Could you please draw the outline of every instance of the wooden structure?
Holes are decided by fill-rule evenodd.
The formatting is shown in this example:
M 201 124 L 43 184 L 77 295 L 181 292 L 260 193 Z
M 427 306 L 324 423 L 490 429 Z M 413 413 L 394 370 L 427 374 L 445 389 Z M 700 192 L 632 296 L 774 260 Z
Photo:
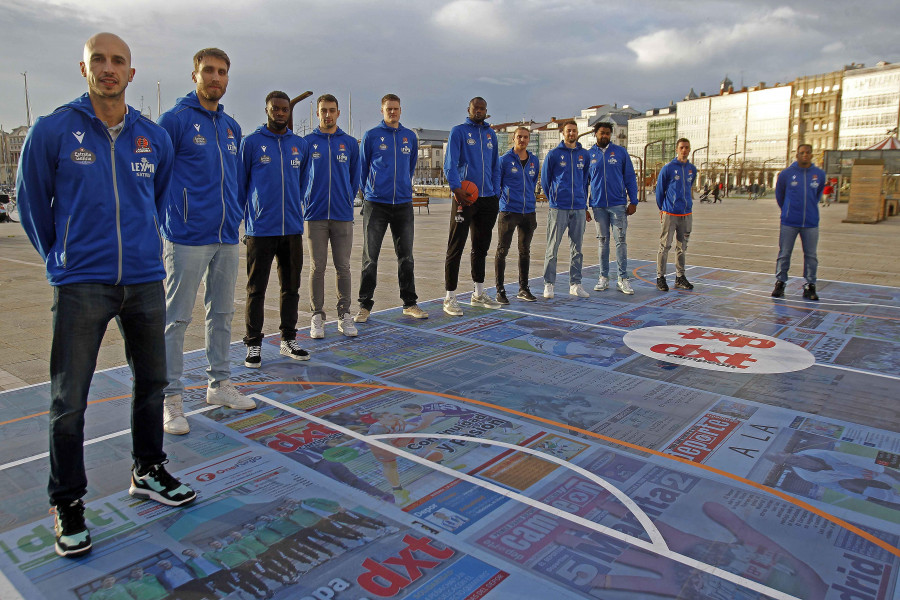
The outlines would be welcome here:
M 848 223 L 875 223 L 885 218 L 885 200 L 882 186 L 883 182 L 884 161 L 879 159 L 858 159 L 853 163 L 851 178 L 850 197 L 847 215 L 843 222 Z

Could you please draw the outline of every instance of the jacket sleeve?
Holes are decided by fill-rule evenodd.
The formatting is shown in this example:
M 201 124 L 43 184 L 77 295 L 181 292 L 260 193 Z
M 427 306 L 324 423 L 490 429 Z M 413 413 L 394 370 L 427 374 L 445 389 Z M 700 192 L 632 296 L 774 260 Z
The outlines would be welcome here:
M 169 136 L 176 153 L 177 154 L 181 138 L 180 133 L 180 125 L 176 116 L 171 112 L 165 112 L 158 118 L 157 123 L 166 130 Z
M 666 191 L 668 184 L 668 165 L 662 168 L 658 177 L 656 189 L 656 202 L 659 210 L 663 210 L 663 206 L 665 198 Z
M 541 168 L 540 177 L 541 186 L 544 194 L 546 195 L 549 200 L 551 194 L 550 189 L 550 158 L 552 151 L 546 155 Z
M 361 185 L 365 186 L 370 174 L 372 155 L 369 146 L 372 137 L 368 131 L 363 135 L 362 141 L 359 146 L 360 156 L 360 173 Z
M 458 169 L 458 165 L 463 148 L 463 135 L 460 127 L 454 127 L 451 131 L 448 142 L 444 163 L 444 173 L 451 191 L 460 187 L 461 183 L 461 178 Z
M 418 139 L 416 133 L 411 131 L 411 141 L 410 170 L 410 180 L 412 183 L 413 180 L 418 158 Z
M 350 146 L 350 166 L 351 188 L 351 205 L 360 188 L 361 169 L 360 162 L 360 150 L 359 145 L 355 138 L 350 136 L 351 141 Z
M 163 139 L 164 152 L 162 152 L 154 179 L 155 197 L 158 218 L 158 222 L 162 224 L 164 218 L 170 186 L 174 170 L 174 150 L 171 140 L 167 135 L 163 135 Z
M 786 171 L 779 172 L 776 182 L 775 191 L 775 195 L 776 201 L 779 207 L 783 206 L 785 197 L 786 179 L 785 175 Z
M 495 139 L 491 155 L 492 169 L 492 183 L 494 195 L 499 197 L 500 193 L 500 184 L 501 176 L 498 145 L 499 141 L 495 131 L 493 135 Z
M 623 172 L 624 186 L 628 194 L 629 200 L 632 204 L 638 204 L 638 191 L 635 171 L 630 157 L 626 152 L 623 163 Z
M 58 138 L 45 130 L 43 119 L 39 119 L 27 134 L 22 148 L 17 175 L 16 188 L 21 224 L 32 244 L 45 262 L 50 251 L 56 240 L 52 202 L 55 192 L 56 160 L 58 153 Z
M 583 189 L 584 197 L 587 204 L 588 201 L 590 185 L 590 153 L 588 150 L 587 155 L 587 160 L 585 160 L 585 165 L 582 170 L 583 170 Z
M 252 143 L 248 143 L 248 138 L 244 138 L 241 142 L 239 154 L 239 161 L 241 165 L 241 169 L 238 174 L 238 202 L 243 214 L 246 214 L 247 204 L 249 200 L 253 155 L 253 150 Z

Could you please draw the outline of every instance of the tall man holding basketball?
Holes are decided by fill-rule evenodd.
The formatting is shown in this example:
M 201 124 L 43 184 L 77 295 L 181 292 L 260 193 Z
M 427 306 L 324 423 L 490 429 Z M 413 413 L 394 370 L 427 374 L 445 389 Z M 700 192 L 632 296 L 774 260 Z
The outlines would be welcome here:
M 460 261 L 470 228 L 472 233 L 471 273 L 475 288 L 471 300 L 471 305 L 489 308 L 499 308 L 499 304 L 484 291 L 485 263 L 499 209 L 500 167 L 496 134 L 486 122 L 487 104 L 482 97 L 474 97 L 469 104 L 467 121 L 451 129 L 444 164 L 444 171 L 455 201 L 451 205 L 449 238 L 445 264 L 445 282 L 446 296 L 443 303 L 444 312 L 452 316 L 462 316 L 463 312 L 456 298 Z M 477 201 L 471 203 L 471 197 L 461 188 L 464 180 L 474 182 L 478 189 Z

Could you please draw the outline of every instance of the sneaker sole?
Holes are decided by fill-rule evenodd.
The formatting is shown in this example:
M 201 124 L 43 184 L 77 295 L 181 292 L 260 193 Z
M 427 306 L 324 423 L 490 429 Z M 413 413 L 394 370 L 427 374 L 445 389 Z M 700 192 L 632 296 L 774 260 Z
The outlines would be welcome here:
M 311 358 L 310 357 L 309 355 L 303 356 L 298 356 L 288 353 L 286 353 L 280 352 L 281 355 L 295 360 L 302 361 L 307 361 Z
M 620 287 L 619 291 L 620 291 L 624 294 L 629 295 L 633 295 L 635 291 L 631 290 L 631 291 L 622 290 Z
M 324 339 L 324 333 L 319 334 L 311 333 L 310 334 L 310 338 L 313 339 Z
M 235 410 L 244 410 L 246 411 L 253 410 L 256 408 L 256 404 L 254 401 L 252 406 L 247 405 L 247 406 L 227 404 L 227 403 L 211 401 L 208 397 L 206 403 L 210 405 L 217 406 L 221 406 L 229 408 Z
M 529 298 L 517 297 L 518 300 L 528 302 L 534 302 L 538 299 L 534 298 Z
M 129 489 L 129 493 L 132 497 L 142 499 L 150 499 L 165 505 L 175 507 L 187 505 L 195 501 L 197 497 L 196 491 L 192 496 L 184 500 L 178 501 L 171 500 L 154 491 L 136 487 L 132 484 Z
M 402 314 L 405 316 L 408 316 L 419 319 L 427 319 L 428 315 L 427 314 L 417 315 L 408 313 L 404 311 Z
M 259 362 L 251 362 L 244 360 L 244 365 L 249 368 L 260 368 L 261 366 L 261 361 Z
M 169 427 L 168 425 L 164 425 L 164 432 L 171 435 L 187 435 L 190 431 L 190 427 L 183 428 L 177 428 L 179 429 Z
M 61 547 L 57 542 L 54 546 L 56 554 L 62 557 L 71 558 L 75 558 L 86 554 L 92 551 L 92 544 L 89 544 L 88 546 L 74 550 L 66 550 Z
M 358 332 L 356 332 L 350 333 L 339 330 L 345 337 L 356 337 L 358 336 Z
M 368 320 L 368 316 L 364 318 L 359 318 L 358 316 L 354 316 L 352 320 L 356 323 L 366 323 Z
M 594 286 L 593 290 L 596 291 L 600 292 L 605 291 L 609 288 L 607 287 L 609 286 L 605 287 Z
M 443 310 L 447 315 L 452 316 L 463 316 L 463 311 L 459 310 L 460 311 L 455 311 L 451 310 L 446 307 L 445 306 Z
M 500 308 L 503 304 L 492 304 L 478 303 L 474 303 L 470 302 L 471 307 L 472 306 L 479 307 L 490 309 L 496 309 Z

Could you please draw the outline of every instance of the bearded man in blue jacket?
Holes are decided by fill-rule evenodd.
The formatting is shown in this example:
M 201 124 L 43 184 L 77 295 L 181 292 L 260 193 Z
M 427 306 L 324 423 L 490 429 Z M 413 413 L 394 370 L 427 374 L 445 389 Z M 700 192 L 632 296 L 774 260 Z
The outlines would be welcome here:
M 84 421 L 89 389 L 103 335 L 109 322 L 115 317 L 125 343 L 126 356 L 134 378 L 131 422 L 134 464 L 130 494 L 176 507 L 194 501 L 196 493 L 166 472 L 163 445 L 163 389 L 166 384 L 162 242 L 158 230 L 158 213 L 163 209 L 172 174 L 173 149 L 165 131 L 125 103 L 124 92 L 134 75 L 129 47 L 116 34 L 99 33 L 85 43 L 81 74 L 87 79 L 89 92 L 35 122 L 24 143 L 16 180 L 22 226 L 46 264 L 48 279 L 53 288 L 51 357 L 50 456 L 49 497 L 55 513 L 55 551 L 61 556 L 74 557 L 89 553 L 93 545 L 85 523 L 83 497 L 88 489 L 84 460 Z
M 186 434 L 190 430 L 182 408 L 184 335 L 189 324 L 201 281 L 205 284 L 207 379 L 206 403 L 242 410 L 255 409 L 255 402 L 241 394 L 230 381 L 229 353 L 238 265 L 238 230 L 244 209 L 238 193 L 238 181 L 241 166 L 237 153 L 242 136 L 240 127 L 219 102 L 227 89 L 230 60 L 225 52 L 216 48 L 207 48 L 195 53 L 193 77 L 197 90 L 177 100 L 175 107 L 161 115 L 158 122 L 169 134 L 175 150 L 174 173 L 162 224 L 162 234 L 165 239 L 166 291 L 166 354 L 169 385 L 165 392 L 165 430 L 171 434 Z
M 817 302 L 819 298 L 816 291 L 817 259 L 817 246 L 819 231 L 819 204 L 826 181 L 825 172 L 812 164 L 812 145 L 802 143 L 798 148 L 795 162 L 779 174 L 776 183 L 776 200 L 781 210 L 781 220 L 779 240 L 779 251 L 776 264 L 776 283 L 771 297 L 783 298 L 794 245 L 798 234 L 801 240 L 804 257 L 804 277 L 806 281 L 803 291 L 803 298 Z

